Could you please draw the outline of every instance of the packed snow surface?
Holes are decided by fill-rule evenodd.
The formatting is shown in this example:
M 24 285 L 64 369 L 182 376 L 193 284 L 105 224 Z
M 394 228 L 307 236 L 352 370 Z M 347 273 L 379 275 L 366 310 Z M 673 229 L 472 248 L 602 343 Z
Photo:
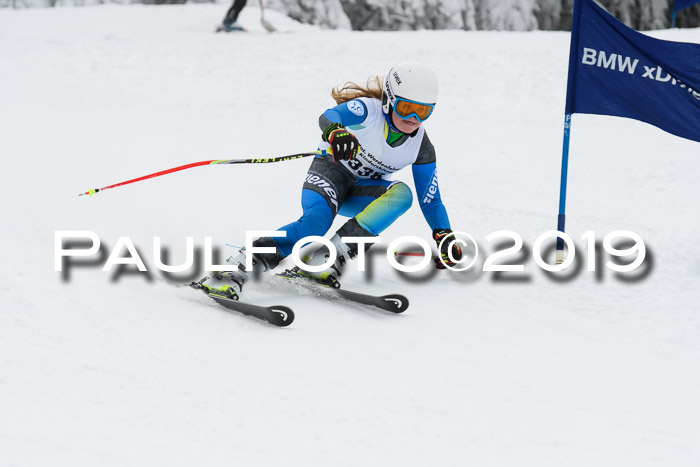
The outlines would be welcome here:
M 0 466 L 78 465 L 461 466 L 692 466 L 700 459 L 700 241 L 698 213 L 700 146 L 637 121 L 599 116 L 573 116 L 566 230 L 577 243 L 581 269 L 569 268 L 561 281 L 546 275 L 531 258 L 535 238 L 556 226 L 569 37 L 567 33 L 403 32 L 397 33 L 333 32 L 300 25 L 272 11 L 265 15 L 283 33 L 265 34 L 253 4 L 239 18 L 250 33 L 213 34 L 226 5 L 112 6 L 0 11 L 0 149 L 2 153 L 2 249 L 0 278 Z M 344 287 L 377 294 L 403 293 L 412 305 L 402 316 L 320 298 L 265 276 L 243 289 L 246 301 L 292 306 L 298 316 L 290 328 L 279 328 L 223 309 L 201 294 L 167 285 L 153 265 L 153 237 L 160 236 L 173 265 L 184 261 L 187 235 L 200 247 L 208 235 L 224 253 L 243 242 L 246 230 L 273 230 L 300 216 L 299 195 L 309 159 L 273 164 L 199 167 L 80 198 L 77 193 L 199 160 L 274 156 L 314 150 L 319 140 L 318 115 L 332 105 L 330 87 L 386 72 L 391 65 L 408 59 L 433 65 L 440 79 L 440 102 L 426 126 L 437 152 L 441 188 L 453 229 L 470 233 L 482 247 L 478 263 L 469 272 L 398 274 L 383 255 L 389 241 L 406 234 L 431 239 L 417 204 L 385 232 L 365 274 L 352 265 L 342 279 Z M 639 234 L 649 248 L 641 273 L 615 274 L 604 266 L 609 256 L 603 252 L 594 272 L 587 272 L 585 232 L 595 231 L 597 240 L 621 228 Z M 62 274 L 54 270 L 54 234 L 63 230 L 96 232 L 102 242 L 102 256 Z M 501 240 L 486 241 L 488 233 L 506 229 L 522 235 L 526 249 L 503 260 L 526 265 L 523 273 L 482 272 L 483 262 Z M 132 239 L 152 274 L 100 271 L 120 236 Z M 668 40 L 700 42 L 699 30 L 654 32 Z M 395 176 L 412 184 L 410 169 Z

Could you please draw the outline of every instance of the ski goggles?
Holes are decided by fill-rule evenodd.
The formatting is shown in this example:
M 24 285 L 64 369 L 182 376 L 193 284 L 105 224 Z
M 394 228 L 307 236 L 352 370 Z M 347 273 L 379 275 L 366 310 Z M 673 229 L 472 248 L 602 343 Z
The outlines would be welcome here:
M 421 122 L 425 121 L 432 113 L 435 104 L 429 104 L 421 103 L 405 99 L 397 96 L 394 106 L 394 110 L 398 117 L 404 120 L 414 117 Z

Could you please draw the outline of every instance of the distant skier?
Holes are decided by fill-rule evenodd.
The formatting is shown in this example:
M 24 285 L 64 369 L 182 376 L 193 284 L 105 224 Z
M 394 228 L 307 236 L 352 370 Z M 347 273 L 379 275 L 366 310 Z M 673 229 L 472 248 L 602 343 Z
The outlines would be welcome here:
M 337 282 L 344 264 L 358 255 L 358 244 L 341 242 L 341 237 L 375 237 L 388 227 L 412 205 L 412 191 L 404 182 L 388 180 L 392 173 L 411 165 L 420 207 L 438 245 L 444 240 L 440 254 L 446 265 L 454 264 L 449 257 L 449 247 L 455 261 L 461 259 L 462 253 L 458 243 L 448 246 L 454 238 L 445 208 L 441 200 L 436 173 L 436 154 L 422 124 L 432 114 L 438 95 L 438 79 L 431 69 L 419 63 L 404 63 L 392 68 L 383 80 L 379 77 L 371 78 L 364 87 L 348 81 L 341 89 L 335 88 L 330 92 L 338 105 L 325 111 L 318 119 L 323 138 L 319 146 L 332 154 L 315 157 L 306 175 L 301 198 L 303 213 L 298 220 L 278 229 L 286 232 L 286 237 L 260 238 L 253 243 L 259 247 L 276 247 L 276 253 L 253 254 L 253 266 L 272 270 L 289 254 L 297 241 L 308 236 L 322 236 L 326 234 L 337 214 L 351 218 L 330 238 L 337 251 L 337 260 L 322 272 L 313 273 L 299 270 L 300 274 L 331 285 Z M 204 289 L 235 299 L 252 271 L 245 271 L 246 252 L 242 249 L 236 257 L 229 258 L 227 262 L 240 265 L 238 271 L 211 274 L 200 283 Z M 307 263 L 314 266 L 324 264 L 329 256 L 326 248 L 320 248 Z
M 240 25 L 236 24 L 238 17 L 243 8 L 246 6 L 247 0 L 234 0 L 232 5 L 227 12 L 225 17 L 221 24 L 217 28 L 216 32 L 225 31 L 223 32 L 242 31 L 246 31 Z

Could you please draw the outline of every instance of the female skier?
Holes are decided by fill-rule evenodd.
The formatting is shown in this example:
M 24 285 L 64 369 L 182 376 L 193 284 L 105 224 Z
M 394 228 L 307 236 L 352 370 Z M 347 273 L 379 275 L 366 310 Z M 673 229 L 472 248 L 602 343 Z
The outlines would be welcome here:
M 438 188 L 435 151 L 422 124 L 433 113 L 438 93 L 438 79 L 431 69 L 419 63 L 403 63 L 392 68 L 383 81 L 378 77 L 369 80 L 365 87 L 349 82 L 340 89 L 334 88 L 331 93 L 337 104 L 320 115 L 319 124 L 322 131 L 322 143 L 318 146 L 331 154 L 314 157 L 305 179 L 301 200 L 303 215 L 297 220 L 277 230 L 286 232 L 286 237 L 264 237 L 255 241 L 253 246 L 276 247 L 276 253 L 254 254 L 252 263 L 256 268 L 273 269 L 291 252 L 296 242 L 306 236 L 325 236 L 337 214 L 351 218 L 330 239 L 337 251 L 337 258 L 325 271 L 311 273 L 299 269 L 298 273 L 326 283 L 336 283 L 344 264 L 358 254 L 358 244 L 341 242 L 341 237 L 377 237 L 412 205 L 412 192 L 404 182 L 388 180 L 391 174 L 411 164 L 420 207 L 440 250 L 442 262 L 453 265 L 448 253 L 452 248 L 452 258 L 458 261 L 462 255 L 458 242 L 451 243 L 454 237 Z M 240 268 L 231 272 L 215 273 L 199 282 L 204 289 L 236 299 L 251 271 L 245 271 L 245 250 L 226 261 Z M 328 251 L 324 246 L 306 264 L 316 266 L 327 263 Z M 436 262 L 438 268 L 445 268 L 440 262 Z

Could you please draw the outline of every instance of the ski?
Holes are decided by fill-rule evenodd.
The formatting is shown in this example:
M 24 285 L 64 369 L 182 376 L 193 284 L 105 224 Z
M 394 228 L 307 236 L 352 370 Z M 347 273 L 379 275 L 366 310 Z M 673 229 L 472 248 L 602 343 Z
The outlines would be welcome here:
M 299 273 L 297 267 L 274 275 L 275 277 L 287 280 L 292 281 L 324 291 L 326 295 L 336 298 L 340 298 L 352 302 L 372 306 L 394 313 L 401 313 L 407 309 L 409 305 L 409 299 L 403 295 L 393 294 L 379 296 L 352 291 L 340 288 L 340 284 L 336 281 L 327 281 L 319 280 L 305 276 Z
M 203 292 L 213 300 L 225 308 L 266 321 L 271 324 L 276 326 L 283 327 L 289 326 L 294 320 L 295 316 L 294 312 L 288 307 L 280 305 L 268 306 L 258 305 L 240 301 L 236 299 L 219 295 L 208 290 L 202 286 L 201 281 L 187 284 L 190 287 Z
M 219 304 L 231 310 L 263 320 L 275 326 L 284 327 L 288 326 L 293 322 L 295 317 L 294 313 L 289 307 L 277 305 L 273 306 L 264 306 L 252 304 L 217 295 L 212 293 L 207 293 L 207 295 Z

